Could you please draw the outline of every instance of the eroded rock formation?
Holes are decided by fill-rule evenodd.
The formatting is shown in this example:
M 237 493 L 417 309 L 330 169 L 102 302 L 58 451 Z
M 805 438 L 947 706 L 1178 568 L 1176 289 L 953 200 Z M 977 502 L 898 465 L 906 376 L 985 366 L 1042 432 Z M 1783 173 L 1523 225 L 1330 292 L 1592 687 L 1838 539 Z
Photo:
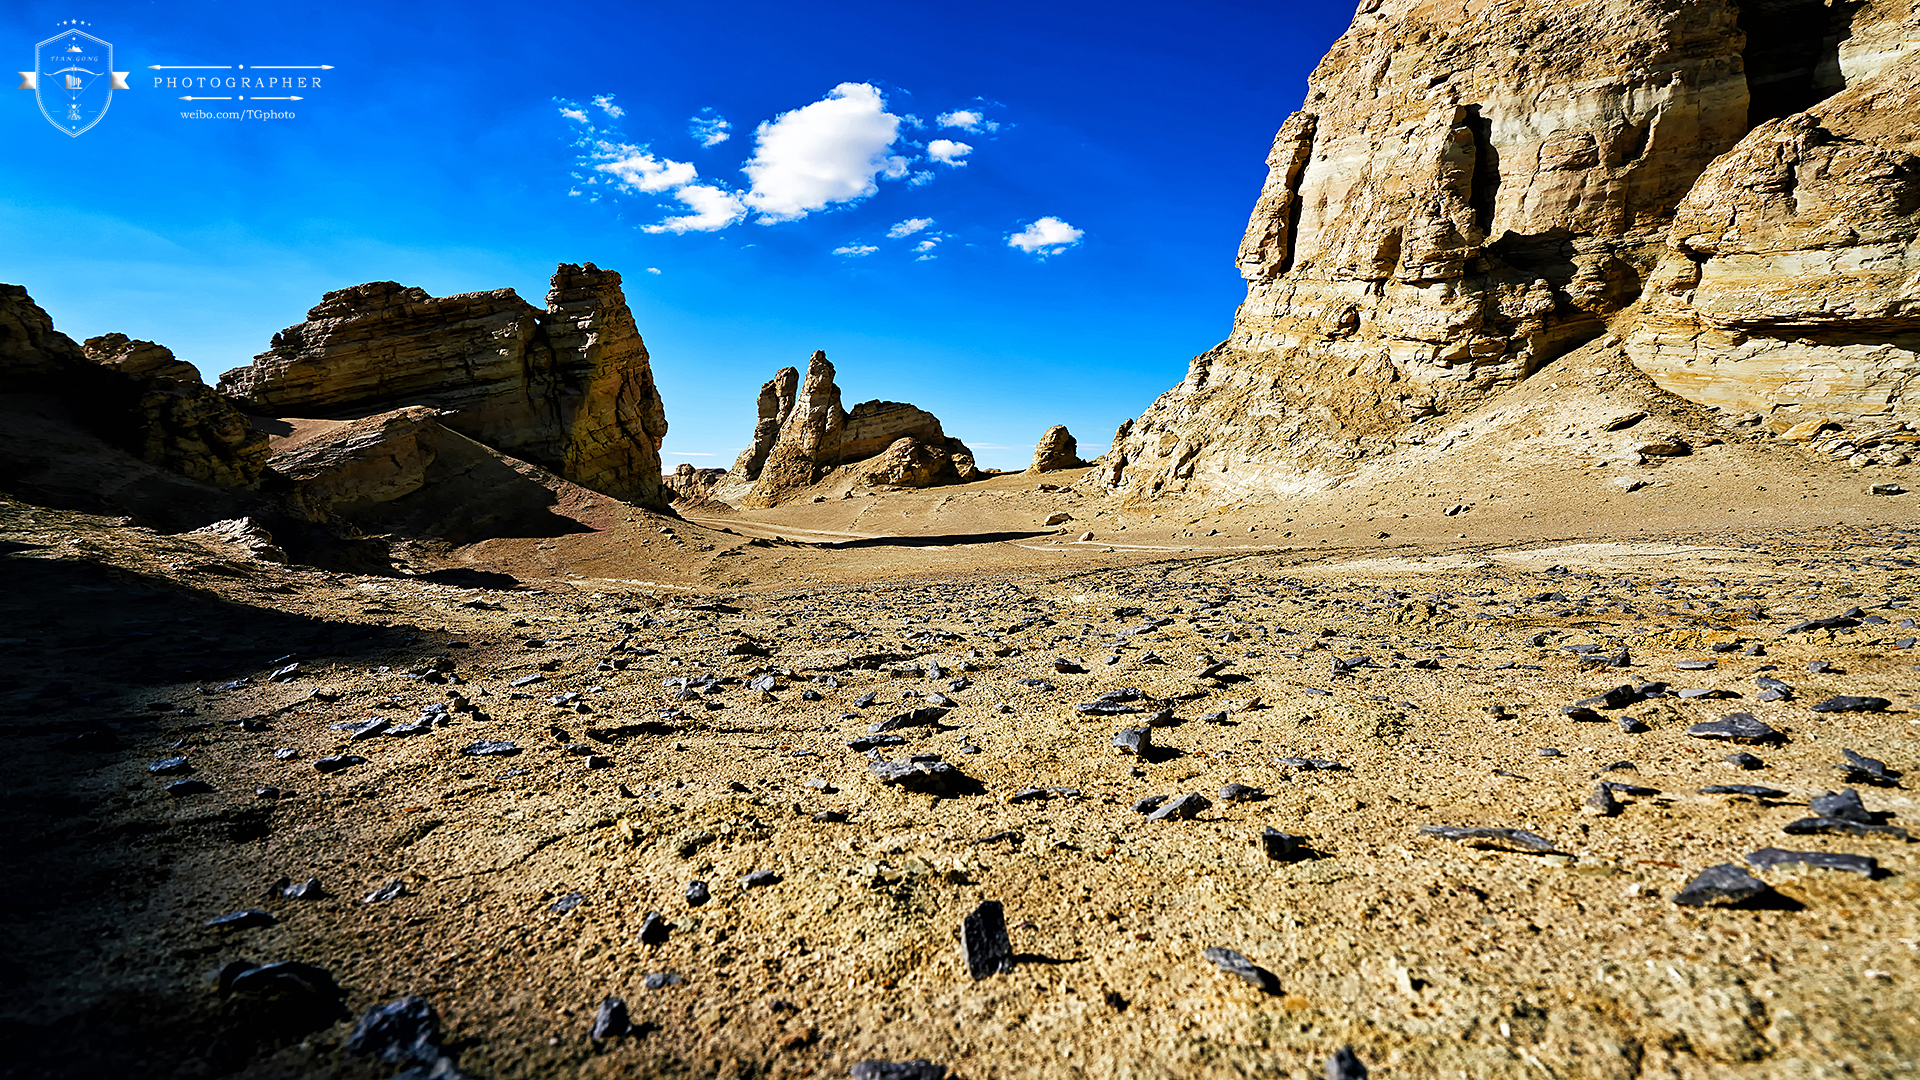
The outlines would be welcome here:
M 535 309 L 510 289 L 434 298 L 423 290 L 380 281 L 327 293 L 303 323 L 276 334 L 270 350 L 221 377 L 220 387 L 254 413 L 282 417 L 358 419 L 417 405 L 440 411 L 439 424 L 505 454 L 540 465 L 578 484 L 646 507 L 665 508 L 658 451 L 668 426 L 646 352 L 621 291 L 619 274 L 588 265 L 561 264 L 553 276 L 545 310 Z
M 1086 463 L 1079 459 L 1077 442 L 1065 425 L 1055 425 L 1045 431 L 1036 445 L 1029 472 L 1042 472 L 1063 470 L 1083 467 Z
M 1797 256 L 1762 265 L 1769 253 L 1899 248 L 1910 211 L 1893 128 L 1912 133 L 1912 104 L 1890 89 L 1843 122 L 1844 95 L 1829 103 L 1834 131 L 1867 133 L 1876 116 L 1875 149 L 1836 145 L 1795 114 L 1878 71 L 1893 71 L 1913 41 L 1911 0 L 1836 5 L 1798 0 L 1605 0 L 1559 5 L 1503 0 L 1473 7 L 1420 0 L 1368 0 L 1313 75 L 1305 107 L 1282 124 L 1237 261 L 1249 288 L 1228 340 L 1192 361 L 1187 378 L 1115 435 L 1109 481 L 1142 496 L 1167 490 L 1280 491 L 1330 482 L 1419 420 L 1467 409 L 1623 321 L 1657 267 L 1668 312 L 1642 336 L 1635 355 L 1681 368 L 1704 331 L 1750 334 L 1755 305 L 1801 301 L 1736 299 L 1743 271 L 1787 278 L 1798 272 Z M 1831 202 L 1826 213 L 1784 224 L 1796 182 Z M 1854 213 L 1865 213 L 1865 239 L 1837 243 Z M 1837 319 L 1873 334 L 1886 311 Z M 1832 277 L 1851 272 L 1845 258 L 1811 260 Z M 1873 291 L 1908 273 L 1895 259 Z M 1705 291 L 1690 284 L 1685 264 L 1698 265 Z M 1744 225 L 1763 202 L 1777 211 Z
M 663 484 L 676 504 L 686 503 L 695 504 L 705 502 L 711 498 L 714 487 L 728 475 L 727 470 L 715 468 L 699 469 L 687 462 L 677 465 L 675 472 L 663 476 Z
M 716 498 L 747 507 L 770 507 L 823 479 L 830 470 L 881 457 L 859 473 L 863 483 L 913 487 L 965 481 L 979 476 L 971 451 L 960 441 L 946 436 L 936 416 L 909 404 L 876 400 L 857 404 L 850 413 L 843 408 L 834 368 L 821 350 L 811 356 L 804 381 L 793 367 L 782 369 L 760 391 L 757 403 L 758 416 L 752 443 L 739 457 L 731 473 L 711 490 Z

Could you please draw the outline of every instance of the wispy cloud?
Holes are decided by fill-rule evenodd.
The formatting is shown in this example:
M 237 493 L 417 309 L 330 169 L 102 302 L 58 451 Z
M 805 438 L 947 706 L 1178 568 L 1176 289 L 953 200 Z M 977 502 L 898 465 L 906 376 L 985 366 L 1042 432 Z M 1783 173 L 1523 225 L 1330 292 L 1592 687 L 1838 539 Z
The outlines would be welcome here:
M 1008 238 L 1008 246 L 1043 256 L 1055 254 L 1079 244 L 1085 232 L 1056 217 L 1047 216 L 1036 220 Z
M 592 167 L 615 178 L 619 184 L 636 192 L 657 193 L 685 186 L 693 182 L 698 176 L 697 169 L 691 164 L 656 157 L 644 147 L 601 140 L 594 143 L 590 153 L 597 161 Z
M 891 238 L 902 238 L 923 230 L 934 224 L 934 219 L 928 218 L 910 218 L 901 221 L 890 227 L 887 234 Z
M 705 148 L 710 148 L 730 140 L 731 123 L 717 114 L 713 108 L 707 107 L 689 120 L 689 133 Z
M 951 166 L 964 166 L 966 162 L 961 160 L 972 152 L 973 147 L 965 143 L 944 139 L 934 139 L 927 146 L 928 157 L 933 160 Z
M 947 112 L 937 116 L 936 121 L 941 127 L 950 127 L 973 133 L 998 131 L 1000 123 L 986 119 L 983 113 L 978 110 L 966 109 Z
M 747 212 L 739 194 L 709 184 L 689 184 L 674 191 L 674 197 L 692 210 L 690 214 L 668 218 L 658 224 L 645 226 L 644 231 L 657 234 L 717 231 L 726 228 L 744 218 Z
M 619 119 L 625 115 L 625 110 L 614 103 L 614 95 L 610 94 L 595 95 L 591 103 L 600 108 L 605 114 L 614 119 Z
M 832 254 L 848 257 L 864 257 L 880 250 L 877 246 L 856 244 L 844 246 L 834 249 Z

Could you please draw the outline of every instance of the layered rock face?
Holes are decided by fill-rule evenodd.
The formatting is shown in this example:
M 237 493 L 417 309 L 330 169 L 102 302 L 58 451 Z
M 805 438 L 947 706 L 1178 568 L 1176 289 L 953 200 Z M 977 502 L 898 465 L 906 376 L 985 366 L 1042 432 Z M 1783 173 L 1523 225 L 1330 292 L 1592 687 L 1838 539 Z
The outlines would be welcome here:
M 1911 36 L 1861 33 L 1861 27 L 1891 15 L 1798 0 L 1662 2 L 1658 0 L 1501 0 L 1474 6 L 1436 0 L 1364 0 L 1352 26 L 1314 72 L 1305 108 L 1283 123 L 1268 159 L 1269 170 L 1237 259 L 1250 288 L 1227 341 L 1193 361 L 1186 379 L 1117 432 L 1109 481 L 1145 497 L 1165 490 L 1278 491 L 1327 483 L 1418 420 L 1465 410 L 1609 328 L 1668 254 L 1668 232 L 1698 179 L 1754 127 L 1807 108 L 1849 82 L 1848 68 L 1887 63 Z
M 94 435 L 158 468 L 219 487 L 246 489 L 258 486 L 267 464 L 267 440 L 229 400 L 203 384 L 194 368 L 178 360 L 164 347 L 114 334 L 90 340 L 84 349 L 54 328 L 51 318 L 20 286 L 0 285 L 0 377 L 11 394 L 37 394 L 64 403 L 75 420 Z
M 675 503 L 699 503 L 710 499 L 715 486 L 727 476 L 727 470 L 715 468 L 699 469 L 688 463 L 681 463 L 676 468 L 675 473 L 663 475 L 663 484 Z
M 303 323 L 276 334 L 270 350 L 220 378 L 220 388 L 256 413 L 273 416 L 355 420 L 415 405 L 439 410 L 443 426 L 514 457 L 534 462 L 574 482 L 643 506 L 665 508 L 658 451 L 668 427 L 647 354 L 622 294 L 619 274 L 587 264 L 558 266 L 542 312 L 508 289 L 436 298 L 419 289 L 382 281 L 327 293 Z
M 1652 276 L 1640 316 L 1624 335 L 1634 363 L 1674 393 L 1737 413 L 1780 414 L 1775 427 L 1831 419 L 1846 422 L 1920 419 L 1920 156 L 1920 66 L 1911 54 L 1920 49 L 1920 22 L 1911 5 L 1880 2 L 1855 15 L 1868 20 L 1833 58 L 1847 89 L 1808 110 L 1763 124 L 1709 168 L 1677 210 L 1664 255 Z
M 1056 425 L 1046 430 L 1038 442 L 1028 472 L 1056 471 L 1082 467 L 1086 464 L 1078 458 L 1077 442 L 1064 425 Z
M 712 489 L 715 497 L 747 507 L 767 508 L 814 484 L 835 468 L 882 457 L 860 472 L 864 482 L 879 485 L 918 487 L 971 480 L 979 475 L 970 450 L 958 440 L 946 436 L 936 416 L 909 404 L 876 400 L 857 404 L 850 413 L 843 408 L 834 368 L 821 350 L 811 356 L 804 382 L 795 368 L 784 368 L 760 390 L 757 403 L 758 417 L 752 444 L 742 452 L 729 475 Z

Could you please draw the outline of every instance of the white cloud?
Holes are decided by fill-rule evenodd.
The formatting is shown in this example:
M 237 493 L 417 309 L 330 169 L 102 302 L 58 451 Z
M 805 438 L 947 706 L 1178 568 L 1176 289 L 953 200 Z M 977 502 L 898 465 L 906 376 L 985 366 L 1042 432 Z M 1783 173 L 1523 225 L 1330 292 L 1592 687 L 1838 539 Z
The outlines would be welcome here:
M 1031 253 L 1046 255 L 1055 254 L 1079 243 L 1084 235 L 1083 231 L 1056 217 L 1047 216 L 1034 221 L 1021 231 L 1010 236 L 1007 242 L 1009 246 Z
M 956 110 L 938 115 L 936 122 L 943 127 L 953 127 L 972 133 L 996 131 L 1000 126 L 998 122 L 987 120 L 981 112 L 976 110 Z
M 736 223 L 745 216 L 746 210 L 739 194 L 709 184 L 691 184 L 678 188 L 673 195 L 695 212 L 677 217 L 670 217 L 658 224 L 645 226 L 645 231 L 651 233 L 676 233 L 715 231 Z
M 591 157 L 600 162 L 593 169 L 612 175 L 623 186 L 638 192 L 657 193 L 687 185 L 698 177 L 697 169 L 694 165 L 655 157 L 646 147 L 598 141 L 594 144 Z
M 655 275 L 659 275 L 663 273 L 658 267 L 647 267 L 645 272 Z
M 934 179 L 934 173 L 931 170 L 914 172 L 908 179 L 908 185 L 915 187 L 922 186 L 930 182 Z
M 588 114 L 582 109 L 576 106 L 568 106 L 560 109 L 559 113 L 563 118 L 580 123 L 587 123 L 589 119 Z
M 887 235 L 891 238 L 902 238 L 923 230 L 934 224 L 934 219 L 928 218 L 910 218 L 897 223 L 889 229 Z
M 625 109 L 613 103 L 613 94 L 602 94 L 594 97 L 591 102 L 600 108 L 611 118 L 618 119 L 625 115 Z
M 965 143 L 944 139 L 934 139 L 927 146 L 928 156 L 934 160 L 950 166 L 963 166 L 967 163 L 961 159 L 972 153 L 973 147 Z
M 925 252 L 930 251 L 937 246 L 939 238 L 936 237 L 923 240 L 915 246 L 914 251 Z
M 879 250 L 878 246 L 866 245 L 849 245 L 834 249 L 833 254 L 849 257 L 863 257 Z
M 689 133 L 701 143 L 702 147 L 710 148 L 726 141 L 730 138 L 731 123 L 714 113 L 712 107 L 701 109 L 701 114 L 689 119 Z
M 761 223 L 794 220 L 833 204 L 860 200 L 877 193 L 877 178 L 898 179 L 908 174 L 908 159 L 889 153 L 897 139 L 903 118 L 886 111 L 884 98 L 876 88 L 866 83 L 842 83 L 824 99 L 783 114 L 756 128 L 756 152 L 743 168 L 753 185 L 745 197 L 745 204 L 761 214 Z

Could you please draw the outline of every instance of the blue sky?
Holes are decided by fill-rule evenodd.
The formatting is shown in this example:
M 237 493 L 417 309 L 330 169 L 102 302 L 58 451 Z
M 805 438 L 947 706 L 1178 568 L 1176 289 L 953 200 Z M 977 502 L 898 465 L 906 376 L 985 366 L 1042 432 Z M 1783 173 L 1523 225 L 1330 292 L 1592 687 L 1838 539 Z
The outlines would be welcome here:
M 540 305 L 554 264 L 591 261 L 620 271 L 669 413 L 666 465 L 726 466 L 752 431 L 754 393 L 775 370 L 827 349 L 848 405 L 874 397 L 908 401 L 932 411 L 990 467 L 1021 468 L 1047 425 L 1067 423 L 1089 456 L 1106 449 L 1114 428 L 1184 376 L 1187 359 L 1224 338 L 1244 289 L 1231 264 L 1275 129 L 1303 100 L 1306 75 L 1351 18 L 1351 3 L 992 4 L 580 3 L 558 10 L 509 3 L 12 2 L 0 10 L 0 69 L 32 67 L 34 45 L 76 18 L 115 48 L 113 67 L 133 73 L 98 125 L 75 138 L 53 128 L 12 75 L 0 111 L 0 280 L 23 285 L 76 340 L 114 330 L 167 345 L 210 377 L 246 362 L 332 288 L 388 278 L 440 294 L 507 287 Z M 154 89 L 152 65 L 332 65 L 298 103 L 181 102 L 182 89 Z M 182 119 L 183 110 L 289 109 L 289 120 Z

